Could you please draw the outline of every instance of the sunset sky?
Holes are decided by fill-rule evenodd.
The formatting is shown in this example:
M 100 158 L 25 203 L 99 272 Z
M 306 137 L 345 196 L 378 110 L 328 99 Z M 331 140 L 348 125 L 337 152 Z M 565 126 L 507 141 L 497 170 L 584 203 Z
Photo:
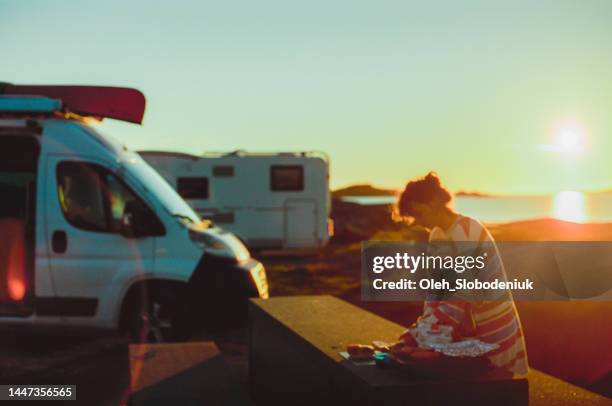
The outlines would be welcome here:
M 143 127 L 108 121 L 98 126 L 135 149 L 163 149 L 194 153 L 242 149 L 260 151 L 323 150 L 331 156 L 331 187 L 370 182 L 383 187 L 399 187 L 408 179 L 435 169 L 452 190 L 476 190 L 493 193 L 544 193 L 568 190 L 594 190 L 612 188 L 612 1 L 433 1 L 429 2 L 383 1 L 174 1 L 160 2 L 142 1 L 0 1 L 0 81 L 19 83 L 94 84 L 137 87 L 147 95 L 148 107 Z

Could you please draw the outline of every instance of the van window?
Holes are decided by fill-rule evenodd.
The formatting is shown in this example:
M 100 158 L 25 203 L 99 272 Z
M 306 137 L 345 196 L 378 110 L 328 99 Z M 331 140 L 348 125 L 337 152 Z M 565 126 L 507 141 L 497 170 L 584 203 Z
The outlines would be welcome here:
M 73 162 L 61 162 L 57 168 L 58 196 L 63 213 L 68 222 L 78 228 L 93 231 L 108 231 L 108 223 L 105 208 L 101 178 L 96 168 L 89 164 Z
M 121 229 L 121 222 L 125 208 L 130 202 L 136 201 L 141 202 L 134 192 L 129 189 L 127 185 L 109 170 L 98 165 L 79 162 L 69 162 L 65 161 L 60 163 L 57 168 L 58 196 L 61 208 L 67 221 L 77 228 L 92 231 L 120 233 Z
M 302 191 L 304 188 L 304 179 L 303 166 L 299 165 L 272 165 L 270 171 L 270 186 L 272 191 Z
M 234 175 L 234 168 L 233 166 L 225 165 L 215 165 L 217 166 L 213 166 L 212 171 L 214 177 L 233 177 Z
M 121 223 L 125 208 L 129 203 L 138 201 L 137 197 L 115 176 L 109 172 L 106 172 L 103 176 L 108 189 L 109 208 L 110 220 L 109 224 L 111 232 L 117 233 L 121 232 Z
M 186 199 L 208 199 L 209 195 L 209 187 L 208 178 L 204 177 L 179 177 L 177 180 L 177 190 L 180 196 Z

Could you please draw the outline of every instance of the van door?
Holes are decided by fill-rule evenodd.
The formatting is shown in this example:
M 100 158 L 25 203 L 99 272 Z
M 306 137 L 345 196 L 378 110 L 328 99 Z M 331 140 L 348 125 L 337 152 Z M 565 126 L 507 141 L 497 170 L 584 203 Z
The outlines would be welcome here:
M 289 248 L 301 248 L 312 247 L 316 245 L 317 217 L 315 202 L 309 199 L 292 199 L 285 202 L 285 246 Z
M 116 315 L 118 303 L 127 284 L 135 278 L 153 272 L 154 238 L 127 238 L 120 233 L 124 208 L 130 201 L 139 199 L 126 183 L 103 163 L 92 160 L 76 160 L 74 156 L 49 156 L 47 163 L 46 201 L 47 235 L 51 268 L 57 297 L 47 310 L 66 317 L 95 317 L 102 323 L 111 322 Z
M 35 273 L 36 186 L 40 146 L 37 138 L 32 134 L 28 134 L 29 128 L 0 127 L 0 314 L 8 316 L 26 316 L 32 313 L 34 301 Z M 44 291 L 49 287 L 42 278 L 38 283 L 38 289 Z

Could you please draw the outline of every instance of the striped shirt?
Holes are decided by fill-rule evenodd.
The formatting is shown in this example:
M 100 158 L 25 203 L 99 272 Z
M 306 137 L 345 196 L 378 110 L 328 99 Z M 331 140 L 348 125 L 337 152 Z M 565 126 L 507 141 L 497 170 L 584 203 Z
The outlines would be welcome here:
M 527 354 L 520 320 L 510 291 L 505 291 L 496 301 L 468 300 L 425 300 L 423 314 L 409 330 L 418 342 L 422 342 L 430 330 L 433 336 L 439 336 L 440 332 L 444 331 L 451 335 L 453 341 L 470 337 L 476 338 L 484 342 L 498 344 L 500 347 L 486 355 L 494 366 L 518 374 L 524 374 L 528 372 Z M 430 241 L 445 240 L 454 242 L 463 241 L 487 242 L 488 270 L 492 271 L 491 278 L 506 280 L 506 275 L 499 253 L 492 237 L 486 228 L 479 221 L 460 215 L 447 231 L 435 227 L 430 236 Z

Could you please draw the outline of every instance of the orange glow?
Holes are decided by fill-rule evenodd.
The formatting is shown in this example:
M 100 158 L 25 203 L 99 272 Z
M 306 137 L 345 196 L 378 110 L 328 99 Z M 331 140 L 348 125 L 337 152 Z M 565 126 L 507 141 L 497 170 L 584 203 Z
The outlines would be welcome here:
M 0 297 L 6 297 L 12 301 L 20 301 L 24 299 L 26 292 L 25 263 L 25 237 L 23 221 L 15 219 L 6 219 L 1 222 L 0 227 L 2 231 L 2 245 L 3 249 L 0 249 L 0 268 L 0 272 L 4 272 L 6 284 L 6 288 L 5 292 L 0 292 Z
M 25 296 L 26 289 L 24 281 L 19 279 L 9 279 L 8 284 L 8 289 L 9 297 L 14 301 L 22 301 Z
M 25 251 L 23 233 L 18 232 L 11 245 L 7 276 L 7 285 L 9 298 L 14 301 L 21 301 L 25 296 Z

